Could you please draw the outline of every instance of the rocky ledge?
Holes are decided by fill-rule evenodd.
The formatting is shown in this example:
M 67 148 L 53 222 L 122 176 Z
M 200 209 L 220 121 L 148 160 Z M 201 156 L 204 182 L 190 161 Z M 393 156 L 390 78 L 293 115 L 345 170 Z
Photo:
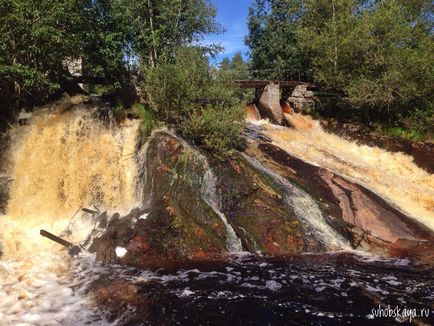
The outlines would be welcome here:
M 90 250 L 96 252 L 98 261 L 115 262 L 144 269 L 174 266 L 194 261 L 213 261 L 226 260 L 233 251 L 247 251 L 259 256 L 285 256 L 308 252 L 319 253 L 335 249 L 338 243 L 345 243 L 350 248 L 373 252 L 382 256 L 409 257 L 429 262 L 434 256 L 433 244 L 434 238 L 433 232 L 401 212 L 364 187 L 353 183 L 325 169 L 314 166 L 300 160 L 268 142 L 266 138 L 254 130 L 246 131 L 246 151 L 225 162 L 210 162 L 204 154 L 170 132 L 164 131 L 155 132 L 141 150 L 140 160 L 144 208 L 132 210 L 127 216 L 103 217 L 102 234 L 94 240 Z M 340 241 L 330 245 L 323 233 L 330 234 Z M 292 200 L 290 196 L 296 196 L 298 201 Z M 117 254 L 117 248 L 122 252 Z

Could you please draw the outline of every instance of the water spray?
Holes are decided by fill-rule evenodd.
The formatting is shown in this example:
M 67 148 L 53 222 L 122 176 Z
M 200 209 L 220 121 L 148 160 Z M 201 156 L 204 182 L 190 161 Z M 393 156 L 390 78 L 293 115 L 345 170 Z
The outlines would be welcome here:
M 78 254 L 85 248 L 83 248 L 79 245 L 75 245 L 45 230 L 41 229 L 40 231 L 40 235 L 49 239 L 63 246 L 68 249 L 69 254 L 72 256 L 78 256 Z

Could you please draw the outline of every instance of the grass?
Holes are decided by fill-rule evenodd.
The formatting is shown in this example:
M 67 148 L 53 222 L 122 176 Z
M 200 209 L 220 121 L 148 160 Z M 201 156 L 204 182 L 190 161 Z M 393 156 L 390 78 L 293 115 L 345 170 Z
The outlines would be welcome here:
M 398 126 L 377 125 L 375 128 L 375 131 L 389 137 L 397 138 L 406 140 L 415 141 L 433 141 L 434 137 L 433 131 L 425 129 L 417 128 L 406 128 Z
M 156 128 L 157 124 L 157 121 L 152 111 L 146 109 L 144 105 L 142 104 L 136 103 L 132 108 L 133 110 L 138 116 L 141 120 L 142 121 L 140 127 L 140 133 L 142 137 L 146 138 L 151 134 L 152 130 Z

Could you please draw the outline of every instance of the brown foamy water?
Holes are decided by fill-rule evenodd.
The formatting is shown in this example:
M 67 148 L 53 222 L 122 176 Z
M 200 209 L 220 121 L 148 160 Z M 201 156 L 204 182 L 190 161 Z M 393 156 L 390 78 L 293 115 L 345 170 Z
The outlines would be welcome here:
M 415 219 L 434 230 L 434 176 L 417 166 L 413 161 L 413 157 L 400 153 L 392 153 L 382 149 L 359 144 L 323 131 L 318 122 L 309 117 L 298 114 L 284 114 L 292 128 L 277 126 L 264 121 L 259 122 L 263 128 L 263 133 L 272 139 L 274 144 L 305 161 L 328 169 L 366 187 L 376 193 L 395 206 Z
M 136 168 L 133 155 L 135 148 L 139 121 L 127 121 L 121 126 L 108 126 L 99 119 L 96 111 L 88 107 L 65 112 L 55 111 L 46 111 L 35 114 L 28 125 L 14 128 L 10 157 L 13 164 L 11 169 L 14 180 L 11 186 L 6 216 L 0 216 L 0 241 L 3 255 L 0 259 L 0 324 L 13 325 L 54 325 L 63 324 L 72 325 L 76 322 L 85 322 L 91 314 L 88 299 L 73 290 L 71 285 L 75 276 L 70 271 L 71 261 L 63 249 L 58 245 L 38 235 L 41 228 L 58 235 L 69 225 L 72 230 L 72 237 L 67 239 L 74 243 L 85 239 L 92 225 L 91 221 L 79 218 L 74 220 L 74 224 L 69 224 L 71 216 L 81 207 L 89 207 L 93 205 L 106 210 L 127 208 L 135 204 Z

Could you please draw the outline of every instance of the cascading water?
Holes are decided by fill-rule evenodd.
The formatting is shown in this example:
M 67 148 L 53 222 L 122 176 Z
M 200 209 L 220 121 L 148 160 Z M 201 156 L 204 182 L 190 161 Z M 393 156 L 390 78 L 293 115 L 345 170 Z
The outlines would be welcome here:
M 286 118 L 294 128 L 277 126 L 264 121 L 256 122 L 261 125 L 263 134 L 272 139 L 273 143 L 284 150 L 301 159 L 312 164 L 328 169 L 354 182 L 362 185 L 374 192 L 386 200 L 392 205 L 434 230 L 434 176 L 423 170 L 415 165 L 412 158 L 402 153 L 391 153 L 379 148 L 360 145 L 323 131 L 319 123 L 308 116 L 297 114 L 285 114 Z
M 202 188 L 203 198 L 213 210 L 220 218 L 223 222 L 226 228 L 227 232 L 227 247 L 228 251 L 233 252 L 242 252 L 242 246 L 240 238 L 238 238 L 232 226 L 228 222 L 225 215 L 221 212 L 221 208 L 220 199 L 216 189 L 216 178 L 213 173 L 211 169 L 206 162 L 206 171 L 203 180 Z
M 350 244 L 337 232 L 332 229 L 326 222 L 318 206 L 312 197 L 292 184 L 283 177 L 261 165 L 257 160 L 243 153 L 242 156 L 256 169 L 269 176 L 278 187 L 285 197 L 285 204 L 292 209 L 300 220 L 305 222 L 312 230 L 315 235 L 327 248 L 335 250 L 350 250 L 351 248 Z
M 146 170 L 140 170 L 148 156 L 147 145 L 135 156 L 138 121 L 128 120 L 117 126 L 112 120 L 102 121 L 97 110 L 77 105 L 75 110 L 39 112 L 31 120 L 29 125 L 15 128 L 10 156 L 12 181 L 7 215 L 0 217 L 2 255 L 0 259 L 0 325 L 104 325 L 111 324 L 91 306 L 96 303 L 102 308 L 114 309 L 114 317 L 121 324 L 166 324 L 179 323 L 202 324 L 211 321 L 221 324 L 235 322 L 271 324 L 370 322 L 376 325 L 380 319 L 372 320 L 371 308 L 391 303 L 424 309 L 432 302 L 432 270 L 413 270 L 408 260 L 375 261 L 364 262 L 349 253 L 304 255 L 276 261 L 236 255 L 232 261 L 215 265 L 201 264 L 193 269 L 145 271 L 129 270 L 109 265 L 100 268 L 88 254 L 73 260 L 56 244 L 39 236 L 41 227 L 59 235 L 69 225 L 73 234 L 66 240 L 76 243 L 85 239 L 93 225 L 83 217 L 70 226 L 70 219 L 80 206 L 94 206 L 109 210 L 127 209 L 143 199 L 141 189 L 151 179 Z M 374 180 L 377 193 L 398 182 L 389 180 L 401 170 L 409 172 L 413 166 L 392 159 L 395 155 L 376 149 L 384 160 L 385 167 L 378 167 L 361 154 L 369 150 L 318 130 L 313 121 L 307 118 L 304 131 L 299 123 L 295 130 L 265 124 L 262 129 L 277 145 L 306 160 L 344 174 L 349 174 L 362 183 Z M 326 223 L 315 201 L 309 195 L 251 157 L 244 156 L 248 163 L 272 180 L 284 196 L 286 204 L 314 235 L 330 249 L 347 249 L 348 243 Z M 215 175 L 204 155 L 178 138 L 183 145 L 191 150 L 193 167 L 186 167 L 186 177 L 194 174 L 193 187 L 225 224 L 228 250 L 233 252 L 242 251 L 241 241 L 223 213 Z M 424 213 L 429 206 L 422 189 L 432 192 L 432 179 L 422 180 L 428 175 L 414 167 L 414 173 L 398 180 L 422 183 L 399 186 L 406 203 L 419 193 Z M 102 292 L 109 301 L 108 307 L 96 300 L 91 302 L 87 295 L 89 283 L 97 279 L 109 282 L 109 287 L 103 285 Z M 121 294 L 109 292 L 130 287 L 135 291 Z M 396 200 L 397 192 L 388 197 L 382 194 L 398 205 L 404 203 Z M 385 170 L 386 181 L 373 176 Z M 316 144 L 309 137 L 325 137 Z M 366 168 L 373 168 L 372 175 L 364 176 Z M 300 138 L 301 145 L 291 141 L 292 136 Z M 333 144 L 340 144 L 342 148 L 333 148 Z
M 198 183 L 196 188 L 199 189 L 203 199 L 220 219 L 221 219 L 226 228 L 227 242 L 227 250 L 232 253 L 241 252 L 243 250 L 240 238 L 236 235 L 235 231 L 221 210 L 221 201 L 217 189 L 217 184 L 216 186 L 217 179 L 212 170 L 205 156 L 197 150 L 193 148 L 186 142 L 167 130 L 165 130 L 166 133 L 175 138 L 193 153 L 196 161 L 202 167 L 203 173 L 203 177 L 199 180 L 194 180 Z
M 3 231 L 1 238 L 3 255 L 0 259 L 0 319 L 7 325 L 25 324 L 50 325 L 64 324 L 69 325 L 90 322 L 97 324 L 103 321 L 89 308 L 87 298 L 80 293 L 80 286 L 85 282 L 82 275 L 83 271 L 77 262 L 71 262 L 63 250 L 57 245 L 39 235 L 39 229 L 46 229 L 57 235 L 66 228 L 72 215 L 79 207 L 92 205 L 109 210 L 127 208 L 135 203 L 135 174 L 137 170 L 132 155 L 135 149 L 139 121 L 130 120 L 119 126 L 107 126 L 98 116 L 98 111 L 86 106 L 68 111 L 40 111 L 30 120 L 29 125 L 14 128 L 11 150 L 11 174 L 13 178 L 6 216 L 0 216 L 0 225 Z M 83 241 L 92 224 L 84 219 L 73 226 L 71 242 Z

